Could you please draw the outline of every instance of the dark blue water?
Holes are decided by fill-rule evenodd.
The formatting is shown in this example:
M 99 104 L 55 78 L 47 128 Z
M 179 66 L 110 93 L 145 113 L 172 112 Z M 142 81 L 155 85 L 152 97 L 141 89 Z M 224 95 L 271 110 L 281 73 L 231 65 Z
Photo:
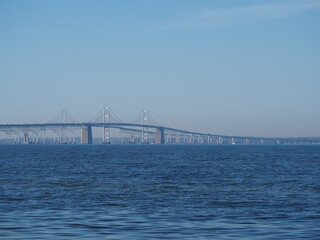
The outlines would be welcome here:
M 135 145 L 49 146 L 43 145 L 13 146 L 1 145 L 0 150 L 0 239 L 202 239 L 320 239 L 320 146 L 177 146 Z

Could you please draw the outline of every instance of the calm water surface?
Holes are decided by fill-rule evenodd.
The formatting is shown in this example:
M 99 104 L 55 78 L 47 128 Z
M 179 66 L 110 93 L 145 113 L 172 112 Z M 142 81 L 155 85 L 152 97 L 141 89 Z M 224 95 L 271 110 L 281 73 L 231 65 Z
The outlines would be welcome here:
M 320 239 L 320 146 L 200 146 L 112 145 L 70 146 L 40 145 L 16 146 L 0 145 L 0 239 L 197 239 Z

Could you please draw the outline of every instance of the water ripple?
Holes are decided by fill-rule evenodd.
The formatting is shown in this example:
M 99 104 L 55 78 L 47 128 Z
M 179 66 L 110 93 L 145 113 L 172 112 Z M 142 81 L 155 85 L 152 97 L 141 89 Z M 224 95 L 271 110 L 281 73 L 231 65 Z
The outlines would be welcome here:
M 192 239 L 320 239 L 320 212 L 319 202 L 320 196 L 319 165 L 320 148 L 315 146 L 133 146 L 1 146 L 0 151 L 1 172 L 0 177 L 0 239 Z

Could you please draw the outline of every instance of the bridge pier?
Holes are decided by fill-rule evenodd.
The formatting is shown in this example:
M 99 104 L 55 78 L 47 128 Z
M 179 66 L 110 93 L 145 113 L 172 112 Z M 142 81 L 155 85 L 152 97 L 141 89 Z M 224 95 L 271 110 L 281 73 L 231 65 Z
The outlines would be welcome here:
M 155 144 L 163 144 L 165 143 L 164 134 L 164 128 L 162 127 L 158 128 L 156 130 L 155 140 Z
M 24 133 L 23 144 L 29 144 L 29 138 L 28 133 Z
M 81 129 L 81 144 L 92 144 L 92 129 L 91 125 L 87 125 L 87 126 Z

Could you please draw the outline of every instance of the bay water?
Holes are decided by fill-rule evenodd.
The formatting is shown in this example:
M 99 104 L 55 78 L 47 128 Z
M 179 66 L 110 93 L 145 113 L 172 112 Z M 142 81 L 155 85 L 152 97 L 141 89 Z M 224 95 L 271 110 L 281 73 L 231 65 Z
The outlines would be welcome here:
M 320 239 L 320 146 L 297 145 L 293 146 L 277 145 L 0 145 L 0 239 Z

